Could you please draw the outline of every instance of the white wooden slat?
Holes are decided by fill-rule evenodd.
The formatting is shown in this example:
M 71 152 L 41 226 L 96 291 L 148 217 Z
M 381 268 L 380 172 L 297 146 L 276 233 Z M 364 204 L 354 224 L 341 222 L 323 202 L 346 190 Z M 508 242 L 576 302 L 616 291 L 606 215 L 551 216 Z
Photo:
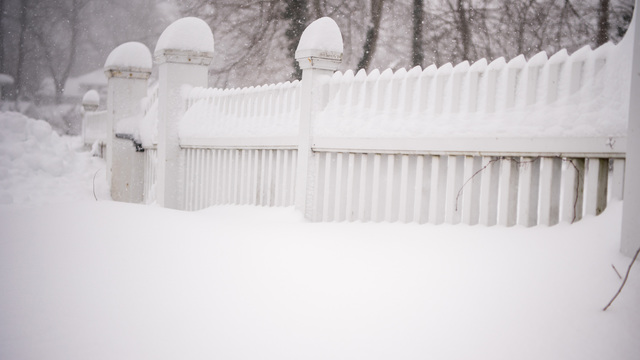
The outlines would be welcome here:
M 581 219 L 583 214 L 584 182 L 585 184 L 585 163 L 584 159 L 572 158 L 566 158 L 563 162 L 561 213 L 561 220 L 568 223 L 572 223 Z
M 290 176 L 289 178 L 291 164 L 290 162 L 291 150 L 283 150 L 282 153 L 283 158 L 282 181 L 282 188 L 280 192 L 280 204 L 283 206 L 288 206 L 289 204 L 288 198 L 290 183 Z
M 424 201 L 423 203 L 424 195 L 428 192 L 423 190 L 424 178 L 424 170 L 425 156 L 419 155 L 416 158 L 416 172 L 415 174 L 416 178 L 414 188 L 415 198 L 413 210 L 413 221 L 419 223 L 423 223 L 423 217 L 424 211 L 423 212 Z M 427 210 L 428 208 L 428 201 L 427 203 Z
M 380 178 L 381 154 L 374 154 L 373 169 L 372 195 L 371 200 L 371 221 L 377 222 L 380 221 L 379 215 L 380 199 Z
M 433 156 L 432 158 L 431 171 L 429 203 L 429 222 L 433 224 L 442 224 L 445 220 L 446 183 L 447 171 L 447 162 L 448 160 L 446 156 Z
M 344 197 L 342 193 L 343 167 L 343 153 L 337 153 L 336 155 L 335 170 L 335 186 L 333 204 L 333 221 L 341 221 L 344 219 L 341 217 L 342 209 L 343 211 L 342 201 Z
M 624 192 L 624 178 L 625 164 L 625 160 L 621 159 L 613 159 L 613 167 L 611 175 L 610 188 L 610 200 L 622 200 Z
M 189 195 L 187 199 L 188 203 L 188 210 L 196 210 L 196 189 L 197 185 L 196 180 L 197 173 L 198 151 L 197 149 L 189 152 L 190 157 L 189 166 L 188 178 L 189 190 Z
M 207 152 L 207 173 L 208 177 L 207 186 L 207 202 L 206 200 L 207 207 L 213 206 L 213 198 L 214 172 L 214 150 L 210 149 Z
M 517 196 L 518 174 L 518 165 L 519 159 L 509 158 L 503 158 L 500 163 L 500 168 L 498 217 L 498 224 L 504 226 L 512 226 L 516 224 L 517 218 Z
M 387 160 L 385 188 L 384 207 L 384 216 L 383 220 L 389 222 L 393 222 L 394 220 L 393 212 L 394 184 L 395 155 L 385 155 Z
M 477 176 L 480 176 L 481 185 L 480 186 L 480 196 L 479 223 L 486 226 L 491 226 L 496 224 L 497 220 L 497 182 L 498 184 L 497 173 L 498 165 L 496 165 L 497 159 L 490 157 L 482 157 L 482 167 Z
M 355 183 L 355 159 L 356 155 L 353 153 L 348 153 L 347 172 L 347 181 L 346 196 L 345 219 L 347 221 L 354 221 L 354 216 L 353 212 L 354 207 L 353 205 L 355 193 L 354 185 Z
M 358 214 L 357 219 L 363 221 L 367 221 L 366 213 L 367 207 L 366 196 L 368 179 L 371 179 L 368 175 L 368 154 L 361 154 L 360 171 L 359 195 L 358 206 Z
M 409 211 L 408 206 L 409 175 L 409 155 L 402 155 L 401 158 L 400 183 L 400 192 L 399 207 L 398 220 L 404 223 L 408 222 Z
M 266 205 L 266 194 L 268 183 L 267 177 L 268 171 L 267 154 L 268 150 L 261 150 L 260 167 L 260 180 L 258 200 L 258 204 L 262 206 Z
M 223 162 L 220 175 L 222 179 L 221 190 L 220 188 L 221 194 L 221 204 L 228 204 L 228 198 L 229 174 L 230 150 L 226 149 L 222 151 L 222 160 Z
M 561 159 L 555 158 L 544 157 L 541 162 L 540 177 L 540 185 L 539 216 L 539 224 L 550 226 L 557 224 L 559 220 L 560 179 L 561 165 Z
M 540 160 L 535 158 L 527 157 L 523 157 L 521 160 L 519 180 L 518 209 L 518 219 L 517 224 L 527 227 L 533 226 L 537 224 L 538 218 L 537 214 L 540 170 Z
M 477 213 L 477 202 L 473 203 L 474 189 L 475 191 L 473 184 L 478 181 L 474 176 L 475 172 L 480 169 L 475 169 L 474 165 L 476 162 L 474 161 L 475 157 L 471 156 L 464 156 L 464 170 L 462 186 L 456 196 L 460 199 L 457 199 L 457 205 L 460 210 L 461 208 L 461 218 L 462 222 L 469 225 L 473 225 L 477 223 L 477 216 L 473 216 Z
M 196 149 L 194 163 L 193 162 L 194 169 L 193 176 L 194 176 L 193 180 L 194 188 L 192 193 L 193 197 L 192 201 L 193 205 L 193 210 L 197 210 L 201 209 L 201 199 L 202 193 L 201 189 L 203 181 L 202 180 L 203 169 L 202 166 L 202 159 L 203 149 Z
M 239 191 L 239 199 L 238 204 L 246 204 L 247 195 L 247 183 L 249 178 L 248 173 L 248 159 L 247 161 L 248 151 L 244 149 L 240 151 L 240 168 Z
M 289 189 L 289 201 L 288 205 L 293 205 L 295 202 L 295 186 L 296 182 L 295 178 L 297 169 L 297 150 L 290 150 L 291 154 L 292 161 L 291 162 L 291 168 L 289 176 L 290 176 Z
M 322 220 L 326 222 L 333 219 L 332 215 L 330 211 L 330 201 L 332 177 L 332 153 L 326 152 L 324 155 L 324 171 L 323 192 Z
M 274 150 L 270 149 L 271 150 L 267 150 L 268 157 L 267 158 L 268 163 L 267 164 L 267 177 L 266 186 L 265 191 L 266 189 L 266 195 L 265 206 L 272 206 L 273 195 L 274 177 Z
M 190 173 L 192 168 L 191 163 L 192 156 L 191 154 L 192 152 L 189 148 L 185 153 L 185 160 L 186 166 L 185 164 L 186 169 L 185 174 L 185 208 L 187 211 L 191 210 L 190 197 L 191 199 L 190 192 L 191 192 Z
M 456 224 L 460 222 L 461 218 L 461 207 L 459 207 L 456 201 L 458 192 L 459 192 L 462 186 L 462 181 L 458 180 L 463 176 L 459 171 L 459 166 L 461 159 L 457 156 L 448 156 L 447 170 L 445 184 L 446 182 L 445 207 L 445 217 L 444 221 L 449 224 Z
M 240 181 L 239 181 L 241 173 L 241 168 L 240 151 L 241 150 L 237 149 L 233 151 L 233 186 L 232 190 L 233 194 L 233 204 L 239 204 L 239 198 L 240 186 L 239 188 Z
M 585 212 L 589 215 L 599 215 L 606 208 L 607 200 L 608 176 L 608 159 L 593 158 L 589 158 L 587 162 L 587 169 L 586 174 L 587 178 L 585 182 L 586 189 L 585 190 Z
M 275 150 L 275 170 L 274 191 L 274 195 L 273 206 L 282 206 L 281 198 L 283 187 L 283 178 L 282 174 L 283 170 L 283 157 L 282 150 Z

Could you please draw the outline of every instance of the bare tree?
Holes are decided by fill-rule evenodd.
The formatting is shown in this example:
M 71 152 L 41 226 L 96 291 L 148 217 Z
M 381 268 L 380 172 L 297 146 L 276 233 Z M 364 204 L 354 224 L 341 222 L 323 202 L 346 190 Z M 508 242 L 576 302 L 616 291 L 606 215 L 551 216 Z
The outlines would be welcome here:
M 412 51 L 412 66 L 422 66 L 424 61 L 424 52 L 423 48 L 424 40 L 423 33 L 424 11 L 424 0 L 413 0 L 413 9 L 412 13 L 413 23 Z
M 295 52 L 299 42 L 300 38 L 308 23 L 307 14 L 307 0 L 286 0 L 286 7 L 283 15 L 285 19 L 289 20 L 289 25 L 285 33 L 288 41 L 288 54 L 293 63 L 293 71 L 291 75 L 291 79 L 301 79 L 302 75 L 302 72 L 295 58 Z
M 39 8 L 38 19 L 40 26 L 34 29 L 39 44 L 44 54 L 43 58 L 50 76 L 53 80 L 55 88 L 55 97 L 56 103 L 61 103 L 66 82 L 77 59 L 77 51 L 79 46 L 82 27 L 81 12 L 90 0 L 51 0 L 47 4 Z
M 358 69 L 368 69 L 376 49 L 380 28 L 380 22 L 381 22 L 384 0 L 371 0 L 370 7 L 370 21 L 363 47 L 363 54 L 357 65 Z
M 27 34 L 29 26 L 28 20 L 28 15 L 30 8 L 30 4 L 29 0 L 21 0 L 19 6 L 19 42 L 17 52 L 17 67 L 15 83 L 15 99 L 19 98 L 24 95 L 25 85 L 25 61 L 27 50 Z
M 610 0 L 600 0 L 598 10 L 598 27 L 596 39 L 596 45 L 599 46 L 609 41 L 609 33 L 610 27 L 609 16 Z

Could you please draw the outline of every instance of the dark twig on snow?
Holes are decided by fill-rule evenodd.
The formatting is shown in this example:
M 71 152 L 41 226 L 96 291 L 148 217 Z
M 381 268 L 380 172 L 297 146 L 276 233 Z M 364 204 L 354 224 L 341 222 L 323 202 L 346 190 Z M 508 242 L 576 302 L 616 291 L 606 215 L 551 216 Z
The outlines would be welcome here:
M 603 311 L 606 311 L 617 297 L 620 293 L 626 282 L 630 273 L 631 268 L 640 253 L 640 248 L 638 248 L 627 270 L 626 274 L 622 283 L 616 294 L 615 294 L 611 300 L 603 309 Z
M 619 278 L 620 279 L 622 280 L 622 277 L 616 268 L 612 263 L 611 265 L 612 267 Z

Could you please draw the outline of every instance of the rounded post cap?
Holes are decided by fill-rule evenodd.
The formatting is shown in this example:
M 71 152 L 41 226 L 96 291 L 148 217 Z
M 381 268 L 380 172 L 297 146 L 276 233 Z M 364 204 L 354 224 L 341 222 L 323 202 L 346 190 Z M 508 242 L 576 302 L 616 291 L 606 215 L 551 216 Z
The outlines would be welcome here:
M 172 62 L 189 63 L 203 65 L 208 65 L 213 57 L 214 49 L 214 38 L 211 29 L 207 23 L 201 19 L 194 17 L 185 17 L 175 21 L 166 28 L 161 35 L 156 45 L 154 53 L 157 62 Z
M 313 68 L 320 68 L 332 70 L 336 70 L 342 60 L 343 50 L 343 41 L 340 29 L 335 21 L 327 16 L 314 21 L 306 28 L 301 36 L 295 55 L 296 59 L 302 69 Z
M 142 72 L 150 72 L 153 64 L 151 54 L 148 48 L 144 44 L 137 42 L 126 42 L 113 49 L 107 58 L 104 67 L 105 71 L 112 70 Z
M 100 98 L 99 93 L 95 90 L 91 90 L 87 91 L 84 95 L 82 99 L 82 104 L 85 108 L 87 107 L 91 108 L 92 107 L 98 107 L 100 102 Z

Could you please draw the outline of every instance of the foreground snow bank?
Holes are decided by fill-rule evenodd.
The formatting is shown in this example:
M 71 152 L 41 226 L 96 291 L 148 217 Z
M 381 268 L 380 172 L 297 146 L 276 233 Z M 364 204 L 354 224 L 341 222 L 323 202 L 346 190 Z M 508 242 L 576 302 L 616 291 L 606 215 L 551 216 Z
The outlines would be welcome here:
M 618 254 L 621 204 L 612 204 L 601 217 L 588 218 L 577 224 L 531 229 L 517 228 L 344 223 L 316 224 L 303 222 L 293 210 L 246 207 L 217 207 L 194 213 L 109 202 L 82 203 L 28 208 L 0 207 L 0 344 L 0 359 L 118 359 L 122 358 L 171 359 L 426 359 L 637 359 L 640 330 L 640 266 L 635 268 L 622 294 L 607 313 L 601 311 L 621 283 L 611 265 L 624 272 L 629 260 Z
M 104 161 L 91 157 L 88 152 L 82 152 L 82 140 L 78 137 L 60 137 L 44 120 L 35 120 L 14 112 L 0 112 L 0 204 L 31 204 L 54 203 L 65 201 L 74 201 L 91 197 L 94 190 L 93 177 L 97 171 L 104 168 Z M 96 182 L 98 194 L 103 198 L 107 197 L 104 169 Z
M 309 224 L 291 209 L 225 206 L 189 213 L 154 207 L 93 200 L 93 177 L 105 162 L 79 150 L 74 139 L 58 137 L 47 124 L 12 113 L 0 113 L 0 194 L 11 205 L 0 205 L 0 359 L 511 359 L 637 359 L 640 334 L 640 266 L 635 267 L 621 295 L 607 312 L 600 311 L 621 284 L 611 265 L 624 272 L 630 260 L 618 254 L 621 204 L 611 204 L 600 217 L 588 217 L 577 224 L 525 229 L 519 228 L 343 223 Z M 95 179 L 98 200 L 108 197 L 102 171 Z

